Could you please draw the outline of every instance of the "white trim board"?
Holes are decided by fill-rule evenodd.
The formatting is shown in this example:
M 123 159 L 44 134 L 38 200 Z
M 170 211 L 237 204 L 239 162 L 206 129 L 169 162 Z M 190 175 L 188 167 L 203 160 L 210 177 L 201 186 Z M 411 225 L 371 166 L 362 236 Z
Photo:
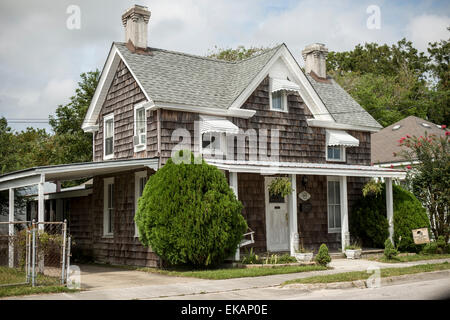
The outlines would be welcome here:
M 374 167 L 337 164 L 323 164 L 278 162 L 248 161 L 215 160 L 206 158 L 205 161 L 209 164 L 216 166 L 220 169 L 235 172 L 258 173 L 263 175 L 278 174 L 295 174 L 314 175 L 337 176 L 371 177 L 399 178 L 404 179 L 407 173 L 403 170 L 385 169 Z

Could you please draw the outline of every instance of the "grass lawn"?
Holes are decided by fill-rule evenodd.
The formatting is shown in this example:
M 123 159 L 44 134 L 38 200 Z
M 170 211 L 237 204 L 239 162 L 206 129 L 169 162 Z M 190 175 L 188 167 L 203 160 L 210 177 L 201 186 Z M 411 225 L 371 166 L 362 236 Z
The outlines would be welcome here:
M 323 267 L 318 265 L 307 265 L 303 266 L 282 266 L 278 267 L 240 268 L 227 268 L 219 269 L 197 270 L 177 268 L 178 269 L 167 269 L 145 268 L 138 268 L 139 271 L 158 273 L 171 276 L 190 277 L 215 280 L 236 278 L 265 276 L 270 275 L 294 273 L 314 271 L 327 270 L 327 267 Z
M 386 259 L 384 256 L 373 259 L 374 260 L 381 262 L 390 263 L 409 262 L 414 261 L 426 260 L 443 259 L 450 258 L 450 254 L 429 254 L 431 255 L 415 254 L 417 255 L 399 256 L 398 256 L 393 259 Z
M 323 275 L 315 276 L 306 278 L 287 281 L 282 284 L 283 285 L 298 283 L 304 284 L 323 283 L 345 282 L 352 281 L 360 280 L 364 280 L 368 279 L 372 275 L 364 271 L 357 271 L 355 272 L 348 272 L 335 274 Z M 437 264 L 427 264 L 408 267 L 400 268 L 385 268 L 380 270 L 381 277 L 386 278 L 384 277 L 398 276 L 402 275 L 437 271 L 450 269 L 450 264 L 447 262 Z
M 0 297 L 17 296 L 44 293 L 73 292 L 78 290 L 69 289 L 63 286 L 59 285 L 59 279 L 42 275 L 38 275 L 37 280 L 37 284 L 47 284 L 34 287 L 30 287 L 32 286 L 27 284 L 19 284 L 17 283 L 22 283 L 26 281 L 26 277 L 25 272 L 20 270 L 4 267 L 0 267 Z M 7 284 L 17 284 L 17 285 L 5 286 Z

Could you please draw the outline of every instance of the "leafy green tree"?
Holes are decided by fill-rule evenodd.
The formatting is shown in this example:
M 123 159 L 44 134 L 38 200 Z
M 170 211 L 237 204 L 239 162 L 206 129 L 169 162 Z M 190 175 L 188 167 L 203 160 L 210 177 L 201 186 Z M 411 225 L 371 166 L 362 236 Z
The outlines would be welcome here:
M 239 46 L 235 49 L 230 48 L 226 49 L 215 46 L 213 50 L 209 50 L 207 57 L 217 59 L 229 61 L 238 61 L 246 59 L 258 54 L 267 49 L 268 48 L 262 47 L 254 47 L 246 48 L 243 46 Z
M 449 139 L 450 131 L 446 131 L 445 136 L 427 135 L 418 137 L 414 136 L 407 136 L 400 139 L 400 144 L 404 148 L 398 155 L 409 162 L 418 161 L 413 168 L 408 166 L 407 182 L 412 188 L 414 194 L 422 203 L 427 209 L 431 224 L 431 229 L 436 239 L 440 236 L 444 237 L 447 243 L 450 236 L 450 217 L 449 213 L 450 195 L 450 148 Z
M 350 233 L 361 241 L 365 246 L 382 248 L 389 235 L 388 228 L 388 222 L 386 216 L 386 207 L 385 186 L 383 183 L 379 192 L 376 188 L 376 192 L 370 193 L 358 200 L 354 206 L 349 220 L 350 224 Z M 412 233 L 413 229 L 429 227 L 430 223 L 426 211 L 418 199 L 410 192 L 397 185 L 393 185 L 394 213 L 394 232 L 393 239 L 397 248 L 402 251 L 415 252 L 421 249 L 414 244 Z
M 364 108 L 378 121 L 384 126 L 389 125 L 406 117 L 412 115 L 427 119 L 438 124 L 445 123 L 450 117 L 448 108 L 450 96 L 448 87 L 449 59 L 449 46 L 448 41 L 442 41 L 434 44 L 430 43 L 428 48 L 429 56 L 415 49 L 410 41 L 403 39 L 390 46 L 373 43 L 359 44 L 353 50 L 341 52 L 329 52 L 327 59 L 327 69 L 330 75 Z
M 247 227 L 245 220 L 241 214 L 242 204 L 236 198 L 223 173 L 215 167 L 207 164 L 203 160 L 197 165 L 194 161 L 194 156 L 190 155 L 187 159 L 186 163 L 175 164 L 170 158 L 165 165 L 149 178 L 138 204 L 138 208 L 135 218 L 140 235 L 139 239 L 145 246 L 149 246 L 165 261 L 173 265 L 180 264 L 189 264 L 197 266 L 207 266 L 216 265 L 234 253 Z
M 14 142 L 15 138 L 14 134 L 11 129 L 8 125 L 7 121 L 3 116 L 0 120 L 0 175 L 10 171 L 14 170 L 16 167 L 15 146 Z
M 75 95 L 71 97 L 68 104 L 58 106 L 55 116 L 49 116 L 49 122 L 55 134 L 54 140 L 56 151 L 53 163 L 57 164 L 62 163 L 66 163 L 85 162 L 92 161 L 92 135 L 83 131 L 81 126 L 97 86 L 100 74 L 99 70 L 80 74 L 81 79 L 76 90 Z
M 431 100 L 434 107 L 429 110 L 429 117 L 436 120 L 434 121 L 439 124 L 444 123 L 448 125 L 448 122 L 450 118 L 450 68 L 449 64 L 450 60 L 450 38 L 439 42 L 429 43 L 428 51 L 430 58 L 430 70 L 436 84 L 432 87 Z M 446 29 L 450 31 L 450 27 Z

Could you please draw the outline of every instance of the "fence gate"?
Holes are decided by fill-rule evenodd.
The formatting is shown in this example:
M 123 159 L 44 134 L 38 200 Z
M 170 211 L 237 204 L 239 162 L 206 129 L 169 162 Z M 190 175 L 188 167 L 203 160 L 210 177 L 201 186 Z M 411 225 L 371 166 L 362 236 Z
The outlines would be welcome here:
M 0 286 L 9 285 L 28 284 L 33 286 L 38 285 L 55 285 L 66 284 L 67 272 L 69 268 L 70 244 L 70 238 L 67 233 L 67 222 L 32 222 L 4 222 L 0 223 Z

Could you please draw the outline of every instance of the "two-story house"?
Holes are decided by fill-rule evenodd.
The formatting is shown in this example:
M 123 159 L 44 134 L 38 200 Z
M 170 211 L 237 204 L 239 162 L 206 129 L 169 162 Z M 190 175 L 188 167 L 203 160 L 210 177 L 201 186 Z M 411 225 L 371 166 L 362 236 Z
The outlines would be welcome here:
M 99 83 L 83 124 L 83 129 L 93 135 L 93 162 L 36 168 L 0 176 L 0 190 L 8 189 L 13 197 L 15 188 L 35 184 L 39 186 L 37 217 L 42 222 L 45 218 L 45 199 L 55 200 L 56 216 L 69 218 L 71 233 L 79 247 L 90 251 L 96 260 L 116 264 L 155 266 L 159 259 L 151 250 L 140 245 L 134 219 L 138 200 L 148 177 L 156 172 L 178 149 L 190 149 L 224 172 L 237 197 L 243 204 L 243 215 L 254 234 L 254 243 L 249 246 L 258 251 L 295 251 L 300 239 L 306 248 L 316 249 L 322 242 L 334 249 L 342 250 L 349 242 L 349 213 L 365 182 L 372 177 L 383 177 L 387 183 L 387 215 L 393 235 L 392 179 L 405 176 L 403 170 L 371 167 L 371 134 L 382 127 L 325 72 L 327 50 L 323 44 L 308 45 L 301 53 L 306 64 L 303 71 L 286 45 L 282 44 L 245 60 L 229 62 L 155 48 L 149 46 L 147 32 L 150 13 L 146 7 L 134 6 L 123 13 L 122 20 L 125 31 L 125 43 L 112 43 Z M 79 188 L 44 195 L 42 186 L 45 181 L 60 181 L 92 177 L 92 182 Z M 269 196 L 268 187 L 273 178 L 281 176 L 289 178 L 293 192 L 285 198 Z

